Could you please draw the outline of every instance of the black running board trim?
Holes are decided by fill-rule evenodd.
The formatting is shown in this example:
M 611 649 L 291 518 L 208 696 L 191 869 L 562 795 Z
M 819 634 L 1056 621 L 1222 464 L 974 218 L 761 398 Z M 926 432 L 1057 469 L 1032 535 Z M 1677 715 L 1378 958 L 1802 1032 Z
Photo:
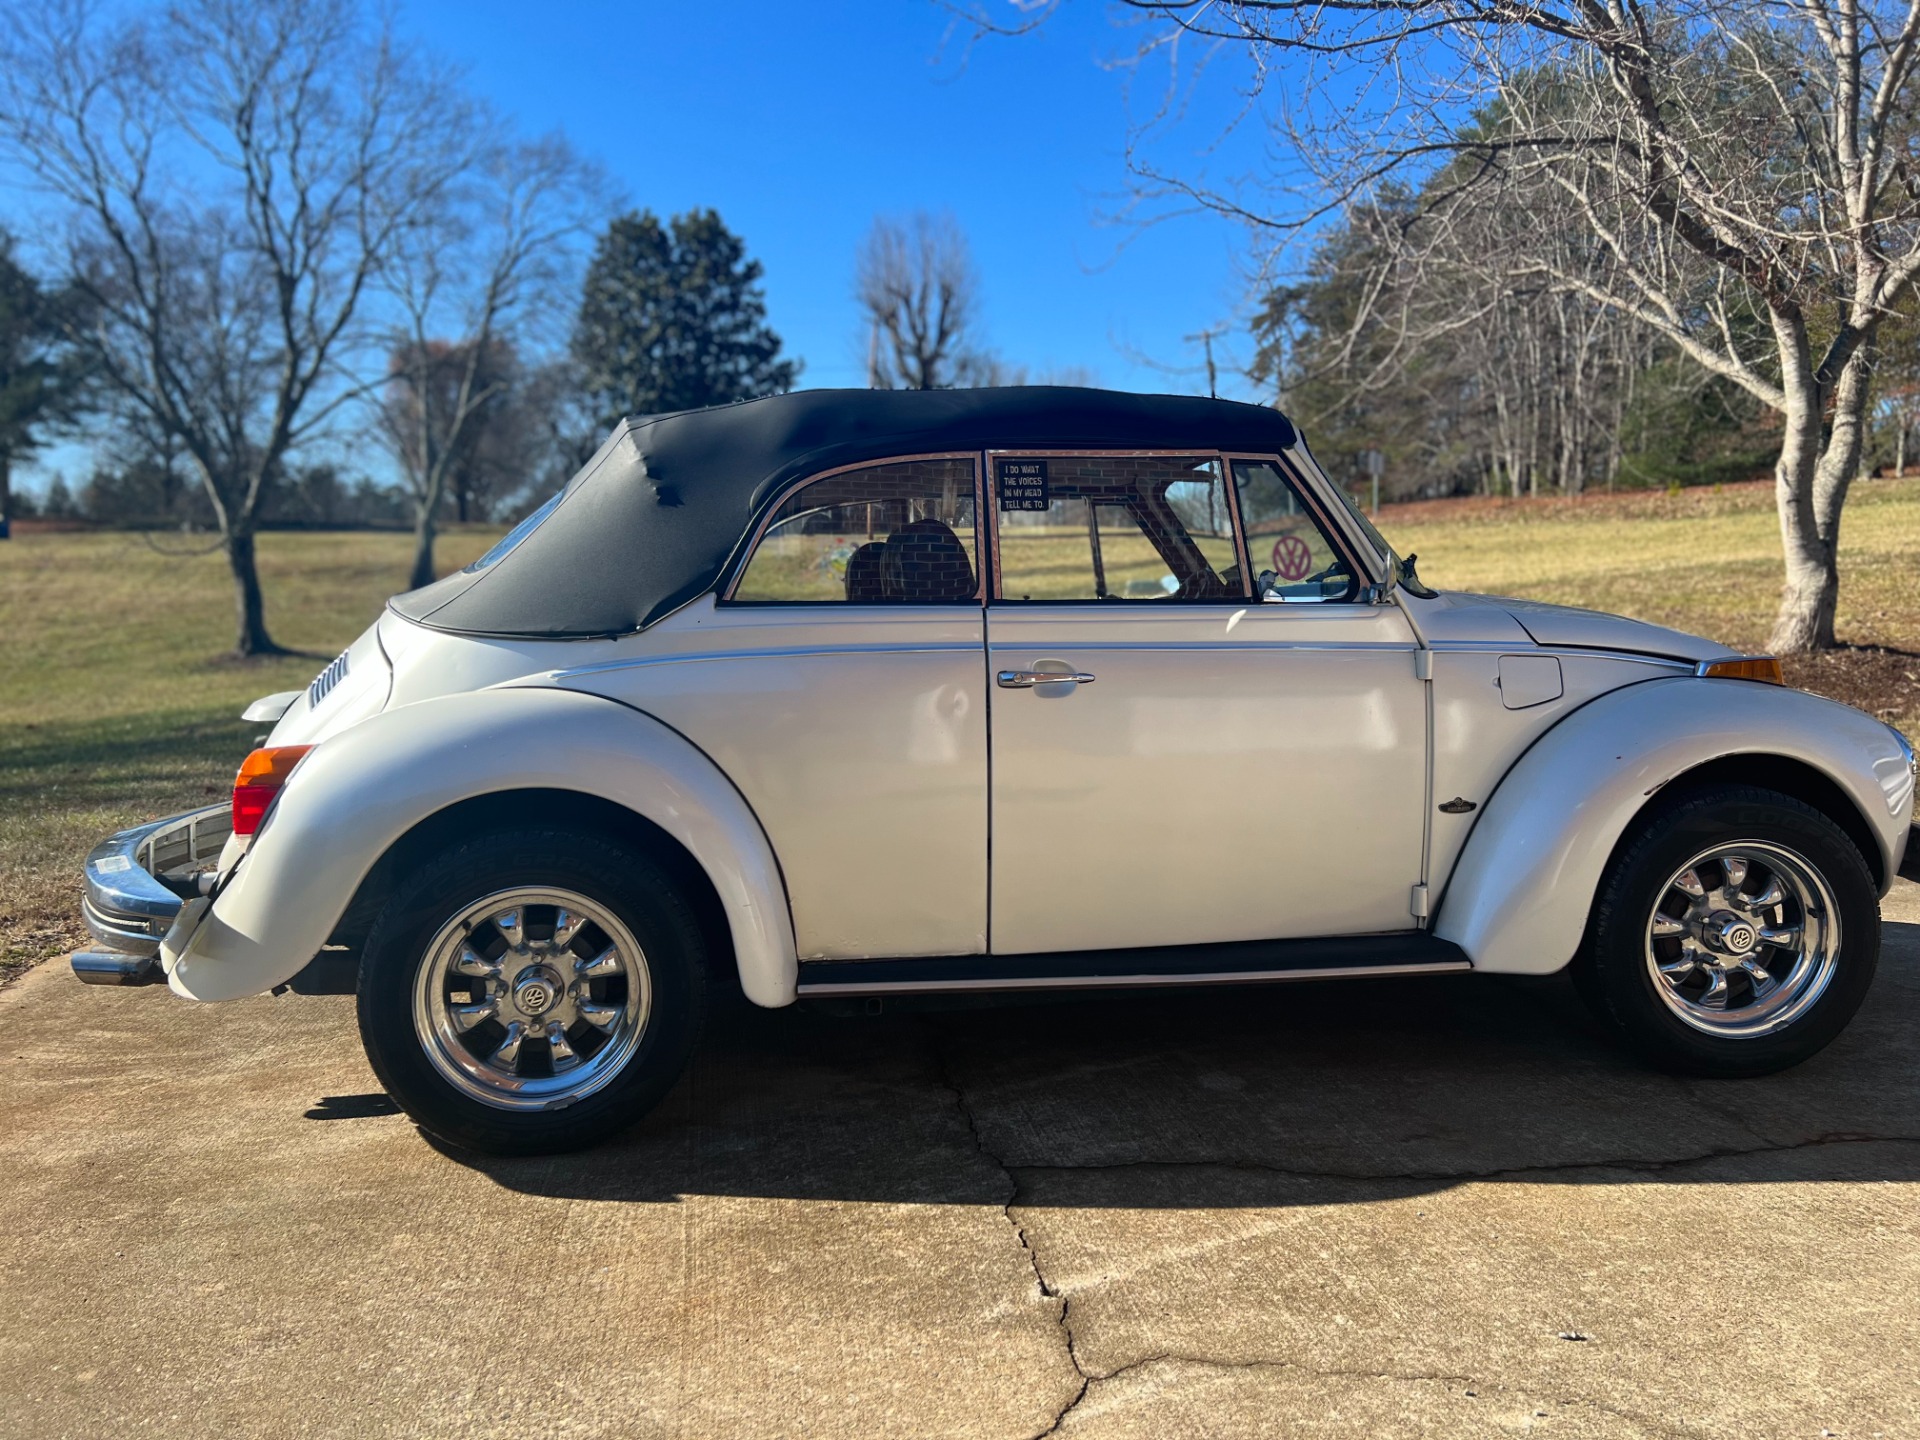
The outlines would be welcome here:
M 945 956 L 892 959 L 807 961 L 800 963 L 797 992 L 802 997 L 918 992 L 1087 989 L 1247 983 L 1419 975 L 1470 971 L 1471 963 L 1457 945 L 1421 930 L 1363 936 L 1002 956 Z

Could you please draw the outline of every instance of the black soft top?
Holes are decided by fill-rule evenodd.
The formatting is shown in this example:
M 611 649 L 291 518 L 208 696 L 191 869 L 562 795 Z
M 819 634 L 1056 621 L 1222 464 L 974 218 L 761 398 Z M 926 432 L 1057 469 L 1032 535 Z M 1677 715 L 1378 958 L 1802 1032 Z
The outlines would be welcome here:
M 622 634 L 643 627 L 714 586 L 764 508 L 789 482 L 829 468 L 914 454 L 1005 448 L 1128 448 L 1271 453 L 1293 446 L 1297 433 L 1284 415 L 1267 407 L 1194 397 L 1131 394 L 1083 388 L 1037 386 L 938 391 L 812 390 L 713 408 L 625 419 L 567 486 L 555 510 L 517 545 L 489 566 L 457 573 L 389 602 L 396 613 L 434 628 L 470 634 L 564 637 Z

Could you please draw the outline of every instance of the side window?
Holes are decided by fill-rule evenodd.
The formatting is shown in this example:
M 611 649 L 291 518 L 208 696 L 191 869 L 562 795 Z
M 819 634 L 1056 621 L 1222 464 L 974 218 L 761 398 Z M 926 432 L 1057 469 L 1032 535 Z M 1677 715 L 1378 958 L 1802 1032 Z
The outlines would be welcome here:
M 1247 592 L 1239 575 L 1221 461 L 1217 457 L 1053 456 L 994 455 L 991 460 L 997 508 L 999 598 L 1012 601 L 1204 601 L 1244 599 Z
M 1260 599 L 1273 602 L 1337 602 L 1356 598 L 1359 581 L 1285 474 L 1272 461 L 1232 461 L 1242 522 L 1245 527 L 1250 564 L 1256 575 Z
M 976 602 L 978 593 L 974 463 L 969 457 L 890 462 L 826 477 L 795 491 L 776 511 L 748 561 L 731 598 L 744 603 L 822 603 L 891 604 Z

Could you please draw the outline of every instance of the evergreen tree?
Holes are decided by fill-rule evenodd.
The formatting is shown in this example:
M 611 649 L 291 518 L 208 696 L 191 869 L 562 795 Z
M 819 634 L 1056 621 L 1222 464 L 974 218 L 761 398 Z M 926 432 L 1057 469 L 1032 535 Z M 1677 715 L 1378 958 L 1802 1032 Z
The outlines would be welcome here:
M 75 301 L 66 293 L 48 292 L 14 260 L 12 238 L 0 230 L 0 539 L 7 538 L 12 509 L 10 481 L 13 462 L 29 457 L 46 440 L 48 429 L 72 418 L 81 404 L 85 376 L 63 338 L 64 323 L 74 318 Z
M 712 210 L 695 210 L 663 223 L 649 211 L 615 219 L 597 245 L 570 346 L 598 425 L 605 430 L 627 415 L 672 412 L 778 393 L 791 389 L 802 365 L 781 357 L 781 338 L 767 326 L 761 264 L 747 257 L 744 244 Z

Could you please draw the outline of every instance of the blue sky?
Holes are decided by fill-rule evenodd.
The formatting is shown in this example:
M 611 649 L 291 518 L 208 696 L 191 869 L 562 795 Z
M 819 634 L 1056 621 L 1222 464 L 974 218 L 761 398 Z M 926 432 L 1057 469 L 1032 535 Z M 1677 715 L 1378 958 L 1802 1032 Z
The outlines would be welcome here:
M 864 342 L 851 293 L 854 256 L 875 215 L 950 209 L 969 235 L 983 288 L 985 341 L 1004 359 L 1036 375 L 1071 367 L 1114 389 L 1205 392 L 1199 345 L 1182 338 L 1223 323 L 1236 328 L 1221 344 L 1220 394 L 1256 399 L 1232 362 L 1247 355 L 1246 234 L 1217 216 L 1187 215 L 1146 227 L 1114 218 L 1126 200 L 1129 121 L 1155 103 L 1165 70 L 1130 78 L 1111 63 L 1129 54 L 1140 32 L 1117 26 L 1104 0 L 1068 0 L 1038 34 L 968 43 L 933 0 L 734 0 L 731 4 L 497 0 L 402 0 L 399 24 L 414 40 L 465 68 L 472 88 L 529 133 L 558 129 L 607 169 L 630 205 L 664 214 L 713 206 L 763 264 L 771 323 L 805 364 L 803 386 L 864 384 Z M 1182 123 L 1159 140 L 1158 157 L 1184 174 L 1220 173 L 1255 156 L 1258 135 L 1239 131 L 1215 149 L 1239 107 L 1223 66 L 1188 96 Z M 19 478 L 39 490 L 56 469 L 77 485 L 90 461 L 78 446 L 55 447 Z
M 1125 79 L 1100 63 L 1126 53 L 1134 37 L 1113 25 L 1100 0 L 1071 0 L 1038 35 L 943 46 L 951 16 L 928 0 L 611 4 L 409 0 L 401 20 L 422 41 L 468 67 L 474 87 L 534 131 L 557 128 L 610 169 L 633 204 L 665 213 L 712 205 L 764 263 L 772 324 L 806 361 L 804 385 L 863 384 L 864 349 L 851 295 L 854 254 L 875 214 L 949 208 L 968 232 L 983 283 L 987 339 L 1007 360 L 1033 368 L 1082 366 L 1108 386 L 1133 389 L 1204 388 L 1203 378 L 1162 375 L 1127 352 L 1176 365 L 1200 358 L 1180 337 L 1243 314 L 1246 287 L 1237 258 L 1244 239 L 1237 227 L 1207 216 L 1146 229 L 1102 223 L 1127 190 Z M 1197 154 L 1234 108 L 1223 94 L 1193 113 L 1181 133 Z

